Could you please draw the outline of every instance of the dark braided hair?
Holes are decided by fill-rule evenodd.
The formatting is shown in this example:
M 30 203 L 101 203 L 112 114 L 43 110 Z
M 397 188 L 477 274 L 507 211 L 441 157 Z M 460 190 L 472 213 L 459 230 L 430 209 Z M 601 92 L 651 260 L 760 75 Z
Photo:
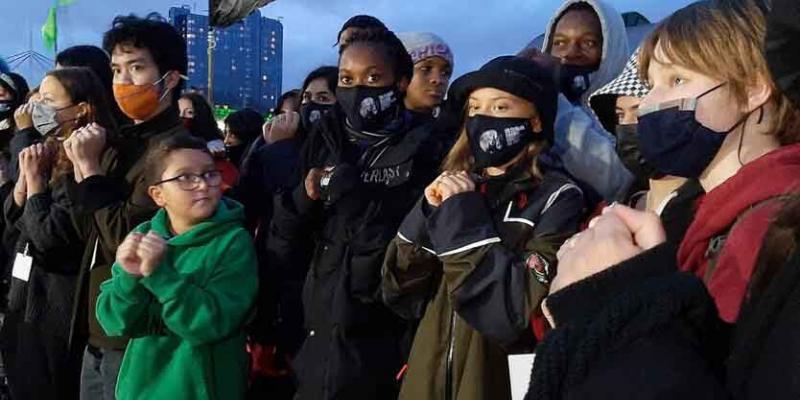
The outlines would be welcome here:
M 363 44 L 378 47 L 383 51 L 386 58 L 391 63 L 395 77 L 395 81 L 398 82 L 403 78 L 408 78 L 409 82 L 413 76 L 413 62 L 411 57 L 398 37 L 391 30 L 370 30 L 354 32 L 350 38 L 340 46 L 340 56 L 350 47 L 355 44 Z

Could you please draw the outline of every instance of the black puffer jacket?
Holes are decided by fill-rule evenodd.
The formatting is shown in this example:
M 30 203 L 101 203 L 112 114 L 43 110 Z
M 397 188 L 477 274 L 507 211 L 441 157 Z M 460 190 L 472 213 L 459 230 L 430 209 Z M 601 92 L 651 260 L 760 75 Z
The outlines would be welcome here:
M 304 274 L 305 266 L 296 264 L 294 260 L 304 260 L 302 252 L 310 239 L 318 238 L 303 289 L 303 303 L 307 337 L 294 363 L 299 383 L 298 400 L 349 399 L 392 399 L 396 397 L 397 383 L 394 378 L 402 363 L 398 339 L 404 330 L 400 322 L 382 303 L 380 292 L 381 268 L 387 246 L 395 236 L 400 223 L 435 175 L 438 161 L 422 155 L 431 130 L 427 125 L 414 127 L 407 125 L 395 134 L 370 143 L 361 142 L 361 147 L 349 139 L 352 135 L 343 128 L 343 115 L 338 111 L 327 114 L 311 133 L 306 159 L 309 166 L 335 166 L 336 170 L 329 186 L 333 199 L 325 204 L 309 200 L 303 185 L 277 198 L 269 242 L 271 264 L 278 266 L 282 290 L 289 291 Z

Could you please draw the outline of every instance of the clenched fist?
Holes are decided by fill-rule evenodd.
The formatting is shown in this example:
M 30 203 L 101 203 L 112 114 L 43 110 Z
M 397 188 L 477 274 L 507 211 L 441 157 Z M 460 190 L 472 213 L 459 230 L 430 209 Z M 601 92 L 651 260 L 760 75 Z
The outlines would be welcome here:
M 166 251 L 166 241 L 153 231 L 146 234 L 135 232 L 129 234 L 117 250 L 117 262 L 128 274 L 139 277 L 146 277 L 151 275 L 158 267 L 161 262 Z

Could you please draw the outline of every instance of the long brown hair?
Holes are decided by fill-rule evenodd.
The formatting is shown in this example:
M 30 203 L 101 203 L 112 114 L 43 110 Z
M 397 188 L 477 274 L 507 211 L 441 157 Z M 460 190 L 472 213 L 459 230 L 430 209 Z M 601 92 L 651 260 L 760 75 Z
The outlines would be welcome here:
M 84 102 L 88 104 L 88 113 L 72 123 L 64 124 L 59 137 L 64 138 L 70 137 L 74 131 L 91 123 L 96 123 L 106 129 L 110 136 L 118 129 L 116 123 L 112 115 L 109 100 L 106 91 L 100 80 L 92 70 L 86 67 L 68 67 L 50 71 L 45 75 L 55 79 L 63 86 L 73 105 Z M 51 183 L 72 171 L 73 165 L 67 157 L 62 145 L 62 141 L 50 135 L 45 141 L 45 146 L 56 155 L 54 162 L 54 166 L 51 176 Z
M 474 164 L 474 158 L 471 152 L 468 136 L 466 130 L 466 122 L 468 115 L 467 104 L 465 104 L 462 114 L 462 124 L 459 135 L 455 143 L 445 158 L 441 167 L 442 171 L 454 172 L 465 171 L 472 171 Z M 538 157 L 544 147 L 545 140 L 536 140 L 526 147 L 523 154 L 514 165 L 527 165 L 527 169 L 530 174 L 537 178 L 541 178 L 542 174 L 538 167 Z M 533 107 L 538 118 L 538 111 L 534 105 Z
M 775 107 L 770 129 L 781 145 L 785 145 L 800 142 L 800 112 L 776 86 L 767 65 L 763 50 L 766 29 L 765 14 L 754 0 L 714 0 L 695 3 L 677 11 L 659 24 L 643 42 L 640 54 L 640 72 L 643 80 L 647 82 L 647 72 L 651 61 L 662 62 L 656 55 L 656 50 L 659 46 L 666 57 L 675 64 L 727 82 L 739 104 L 747 104 L 747 88 L 762 79 L 769 84 L 772 94 L 770 101 Z

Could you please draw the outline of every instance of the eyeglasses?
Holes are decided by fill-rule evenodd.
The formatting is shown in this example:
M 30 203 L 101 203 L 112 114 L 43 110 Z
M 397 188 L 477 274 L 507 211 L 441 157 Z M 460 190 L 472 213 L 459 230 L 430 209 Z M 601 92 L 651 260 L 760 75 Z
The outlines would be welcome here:
M 168 179 L 157 182 L 153 185 L 159 185 L 170 182 L 176 182 L 179 188 L 183 190 L 190 191 L 198 189 L 203 181 L 210 187 L 216 187 L 220 186 L 222 179 L 221 171 L 217 170 L 213 170 L 199 174 L 187 173 Z

